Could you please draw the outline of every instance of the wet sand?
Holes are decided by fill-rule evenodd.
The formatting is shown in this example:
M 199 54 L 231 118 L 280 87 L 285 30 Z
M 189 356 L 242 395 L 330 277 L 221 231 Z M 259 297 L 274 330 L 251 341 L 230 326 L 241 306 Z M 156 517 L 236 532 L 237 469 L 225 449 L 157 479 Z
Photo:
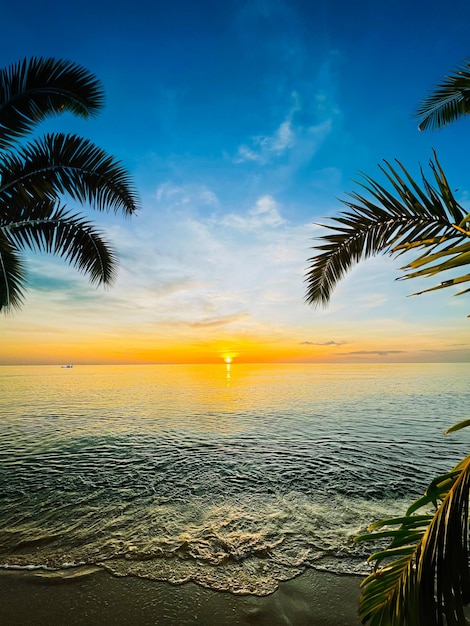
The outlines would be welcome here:
M 294 579 L 281 584 L 276 592 L 266 597 L 238 596 L 227 593 L 214 592 L 191 583 L 175 586 L 162 582 L 148 581 L 131 577 L 121 578 L 114 577 L 103 571 L 84 571 L 68 579 L 41 578 L 31 573 L 4 572 L 0 574 L 0 624 L 20 626 L 125 626 L 288 626 L 356 626 L 360 623 L 357 614 L 360 577 L 342 576 L 309 570 Z

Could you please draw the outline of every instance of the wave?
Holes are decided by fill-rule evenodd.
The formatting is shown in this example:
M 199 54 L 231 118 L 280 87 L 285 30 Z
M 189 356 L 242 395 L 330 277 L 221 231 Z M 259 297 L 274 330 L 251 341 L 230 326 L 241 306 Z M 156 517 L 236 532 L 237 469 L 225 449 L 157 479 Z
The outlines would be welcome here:
M 150 498 L 145 502 L 139 501 L 120 509 L 117 502 L 102 508 L 97 506 L 92 513 L 88 504 L 76 509 L 73 518 L 57 515 L 49 519 L 50 543 L 35 540 L 43 531 L 45 520 L 36 516 L 16 535 L 16 546 L 11 531 L 0 543 L 0 555 L 5 567 L 41 568 L 60 571 L 66 568 L 86 565 L 101 566 L 117 576 L 136 576 L 178 584 L 191 581 L 210 588 L 240 594 L 266 595 L 273 592 L 281 581 L 295 577 L 308 567 L 343 573 L 368 573 L 366 548 L 351 541 L 374 518 L 402 512 L 404 504 L 395 500 L 372 504 L 366 500 L 340 497 L 319 499 L 314 503 L 310 497 L 298 492 L 291 492 L 282 496 L 262 497 L 249 495 L 232 500 L 211 501 L 206 498 L 196 498 L 186 503 L 158 504 Z M 24 540 L 25 534 L 29 538 L 28 545 Z

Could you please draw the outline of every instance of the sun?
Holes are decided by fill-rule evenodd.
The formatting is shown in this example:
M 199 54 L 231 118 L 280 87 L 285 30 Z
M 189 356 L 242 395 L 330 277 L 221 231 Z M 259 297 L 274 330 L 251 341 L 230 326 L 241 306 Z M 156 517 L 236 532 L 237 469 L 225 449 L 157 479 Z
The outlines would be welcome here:
M 233 363 L 235 358 L 238 357 L 239 353 L 238 352 L 230 351 L 220 351 L 219 355 L 227 366 Z

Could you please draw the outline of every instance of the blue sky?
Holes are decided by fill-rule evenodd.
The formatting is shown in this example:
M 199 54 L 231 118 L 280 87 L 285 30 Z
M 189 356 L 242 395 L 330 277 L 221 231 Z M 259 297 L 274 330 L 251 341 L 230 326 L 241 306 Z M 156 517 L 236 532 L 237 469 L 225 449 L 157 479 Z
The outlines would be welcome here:
M 59 260 L 40 255 L 30 257 L 31 288 L 22 311 L 1 321 L 5 334 L 0 363 L 74 361 L 85 362 L 160 362 L 217 358 L 228 351 L 242 360 L 298 360 L 468 360 L 468 299 L 447 292 L 410 299 L 405 296 L 418 288 L 418 283 L 395 283 L 400 262 L 381 257 L 360 265 L 340 284 L 327 311 L 317 311 L 304 304 L 303 276 L 315 236 L 322 233 L 315 223 L 342 210 L 338 199 L 353 189 L 360 171 L 379 177 L 377 163 L 398 157 L 414 175 L 427 163 L 434 147 L 461 202 L 467 207 L 470 181 L 467 149 L 470 120 L 464 120 L 440 132 L 419 133 L 413 111 L 432 86 L 469 56 L 470 4 L 459 0 L 445 10 L 436 2 L 384 2 L 232 1 L 105 3 L 24 2 L 2 7 L 1 65 L 29 56 L 65 57 L 86 66 L 103 81 L 107 105 L 99 117 L 85 122 L 67 115 L 48 121 L 40 130 L 78 132 L 125 162 L 142 197 L 142 209 L 135 219 L 125 222 L 113 215 L 92 214 L 119 252 L 121 267 L 117 283 L 111 291 L 97 290 Z

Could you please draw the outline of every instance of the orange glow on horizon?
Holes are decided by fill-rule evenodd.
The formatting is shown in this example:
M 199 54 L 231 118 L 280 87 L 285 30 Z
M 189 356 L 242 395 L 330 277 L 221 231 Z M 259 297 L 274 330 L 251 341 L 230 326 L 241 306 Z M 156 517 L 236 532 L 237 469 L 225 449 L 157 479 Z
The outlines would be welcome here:
M 365 335 L 357 330 L 353 340 L 349 338 L 345 330 L 341 328 L 341 342 L 330 341 L 331 332 L 322 331 L 319 342 L 304 339 L 316 336 L 312 329 L 266 334 L 260 333 L 221 333 L 219 328 L 204 335 L 199 331 L 175 329 L 170 325 L 158 329 L 159 332 L 101 325 L 91 327 L 75 325 L 73 329 L 58 328 L 58 324 L 46 321 L 32 323 L 26 315 L 2 321 L 4 331 L 0 353 L 0 364 L 76 364 L 226 364 L 274 363 L 357 362 L 391 362 L 468 361 L 468 350 L 450 351 L 448 347 L 454 335 L 436 337 L 432 332 L 426 330 L 420 335 L 406 336 L 400 330 L 393 333 L 388 327 L 385 336 L 380 333 Z

